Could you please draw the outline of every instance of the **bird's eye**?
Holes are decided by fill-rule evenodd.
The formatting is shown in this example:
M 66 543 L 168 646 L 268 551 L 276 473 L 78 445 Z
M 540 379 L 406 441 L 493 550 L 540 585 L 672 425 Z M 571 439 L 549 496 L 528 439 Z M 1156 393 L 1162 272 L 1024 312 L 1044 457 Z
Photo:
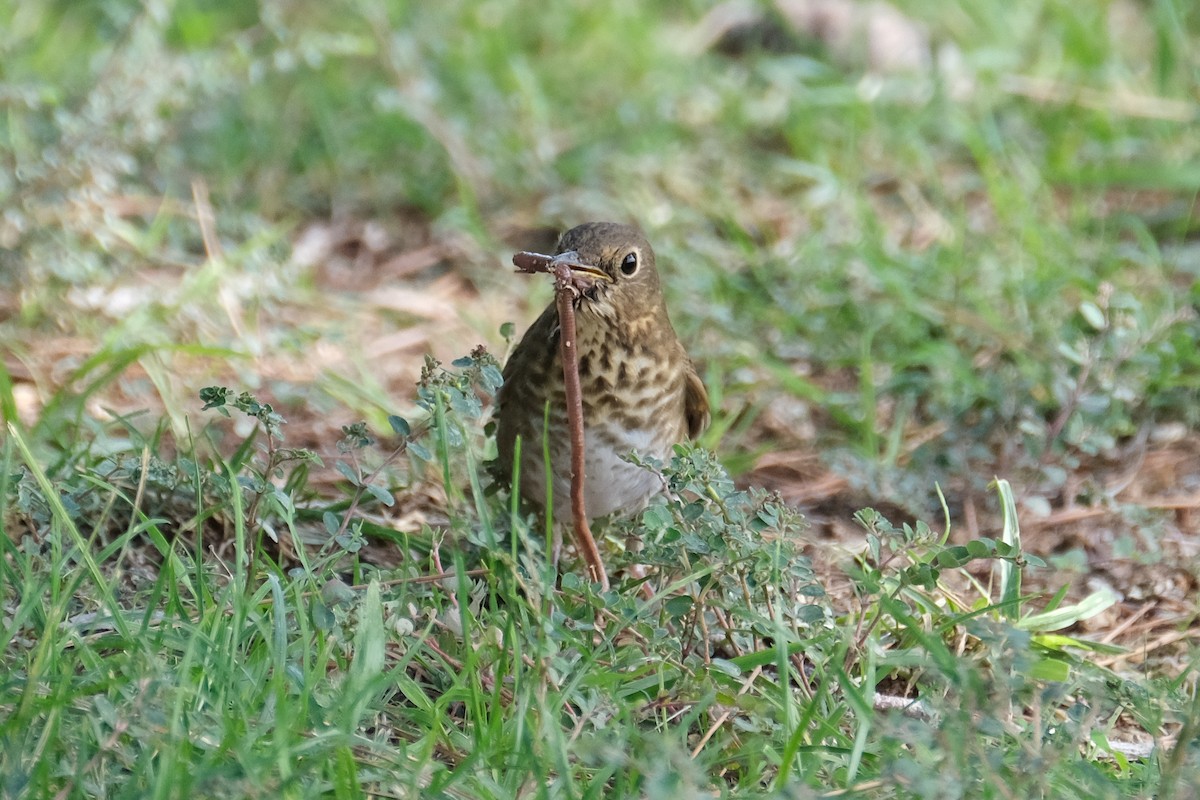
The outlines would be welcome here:
M 637 271 L 639 264 L 639 260 L 636 252 L 629 252 L 623 259 L 621 266 L 621 270 L 624 275 L 629 276 L 633 275 Z

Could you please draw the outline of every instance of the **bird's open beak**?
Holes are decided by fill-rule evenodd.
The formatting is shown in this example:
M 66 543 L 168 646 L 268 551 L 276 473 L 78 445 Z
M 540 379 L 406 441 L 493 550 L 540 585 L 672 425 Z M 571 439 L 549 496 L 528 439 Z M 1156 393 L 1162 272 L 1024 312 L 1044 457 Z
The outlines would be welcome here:
M 576 279 L 583 281 L 591 280 L 595 281 L 612 282 L 612 278 L 600 268 L 587 264 L 579 260 L 579 254 L 574 251 L 568 251 L 554 256 L 553 263 L 565 263 L 569 268 Z

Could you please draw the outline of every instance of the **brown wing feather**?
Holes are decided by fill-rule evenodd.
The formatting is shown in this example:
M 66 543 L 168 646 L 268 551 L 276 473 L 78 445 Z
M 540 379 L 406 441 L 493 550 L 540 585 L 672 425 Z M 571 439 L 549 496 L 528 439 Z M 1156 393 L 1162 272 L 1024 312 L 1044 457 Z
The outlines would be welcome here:
M 536 432 L 540 440 L 540 417 L 530 417 L 529 408 L 538 408 L 545 402 L 538 399 L 538 390 L 546 384 L 556 382 L 555 372 L 561 377 L 561 367 L 555 357 L 558 349 L 558 321 L 556 307 L 551 303 L 528 329 L 511 354 L 503 370 L 504 382 L 497 395 L 495 417 L 497 421 L 496 439 L 498 450 L 497 467 L 505 478 L 511 476 L 516 437 L 520 435 L 529 441 Z M 536 429 L 530 420 L 536 420 Z
M 689 438 L 694 439 L 700 435 L 708 426 L 710 419 L 710 409 L 707 391 L 694 365 L 689 360 L 685 376 L 684 408 Z

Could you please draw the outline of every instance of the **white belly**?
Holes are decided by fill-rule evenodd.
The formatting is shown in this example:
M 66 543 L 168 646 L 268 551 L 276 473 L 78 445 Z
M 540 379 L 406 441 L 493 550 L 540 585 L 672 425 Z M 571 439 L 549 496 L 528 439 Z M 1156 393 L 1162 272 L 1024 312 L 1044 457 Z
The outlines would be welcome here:
M 644 508 L 648 499 L 663 489 L 662 479 L 652 471 L 632 464 L 620 458 L 618 454 L 608 448 L 591 446 L 590 441 L 586 458 L 585 504 L 588 517 L 597 517 L 617 513 L 634 513 Z M 648 432 L 630 432 L 631 440 L 637 442 L 629 449 L 642 455 L 651 454 L 661 458 L 662 454 L 655 449 Z M 570 476 L 568 474 L 566 499 L 569 512 L 569 490 Z
M 619 453 L 610 447 L 601 446 L 590 432 L 585 432 L 585 502 L 587 517 L 592 518 L 610 515 L 635 513 L 645 507 L 649 499 L 663 489 L 663 481 L 656 473 L 625 461 L 620 456 L 631 452 L 663 458 L 669 453 L 670 445 L 655 442 L 650 431 L 626 431 L 629 444 L 628 451 Z M 526 497 L 541 498 L 545 496 L 545 472 L 540 450 L 532 452 L 527 450 L 523 459 L 521 480 Z M 570 495 L 571 479 L 569 468 L 565 468 L 553 474 L 553 494 L 554 516 L 557 521 L 570 521 L 572 516 Z M 561 442 L 563 451 L 551 453 L 551 464 L 570 464 L 569 442 Z

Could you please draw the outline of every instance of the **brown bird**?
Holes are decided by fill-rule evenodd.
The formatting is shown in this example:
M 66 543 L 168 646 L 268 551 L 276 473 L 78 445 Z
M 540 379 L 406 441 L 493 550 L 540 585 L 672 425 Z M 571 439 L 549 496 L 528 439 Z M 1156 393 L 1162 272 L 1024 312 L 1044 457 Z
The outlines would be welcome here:
M 652 248 L 638 228 L 614 223 L 592 222 L 564 232 L 556 246 L 555 255 L 574 253 L 572 261 L 592 268 L 572 266 L 573 277 L 586 287 L 576 299 L 577 347 L 585 432 L 585 504 L 588 518 L 638 510 L 663 487 L 659 477 L 622 459 L 633 452 L 666 460 L 674 444 L 701 434 L 710 419 L 707 392 L 668 318 Z M 544 444 L 548 446 L 552 478 L 554 517 L 560 521 L 570 519 L 571 456 L 557 308 L 552 302 L 522 337 L 503 370 L 504 383 L 498 394 L 498 466 L 503 477 L 511 481 L 517 438 L 521 438 L 520 495 L 539 508 L 546 503 Z

